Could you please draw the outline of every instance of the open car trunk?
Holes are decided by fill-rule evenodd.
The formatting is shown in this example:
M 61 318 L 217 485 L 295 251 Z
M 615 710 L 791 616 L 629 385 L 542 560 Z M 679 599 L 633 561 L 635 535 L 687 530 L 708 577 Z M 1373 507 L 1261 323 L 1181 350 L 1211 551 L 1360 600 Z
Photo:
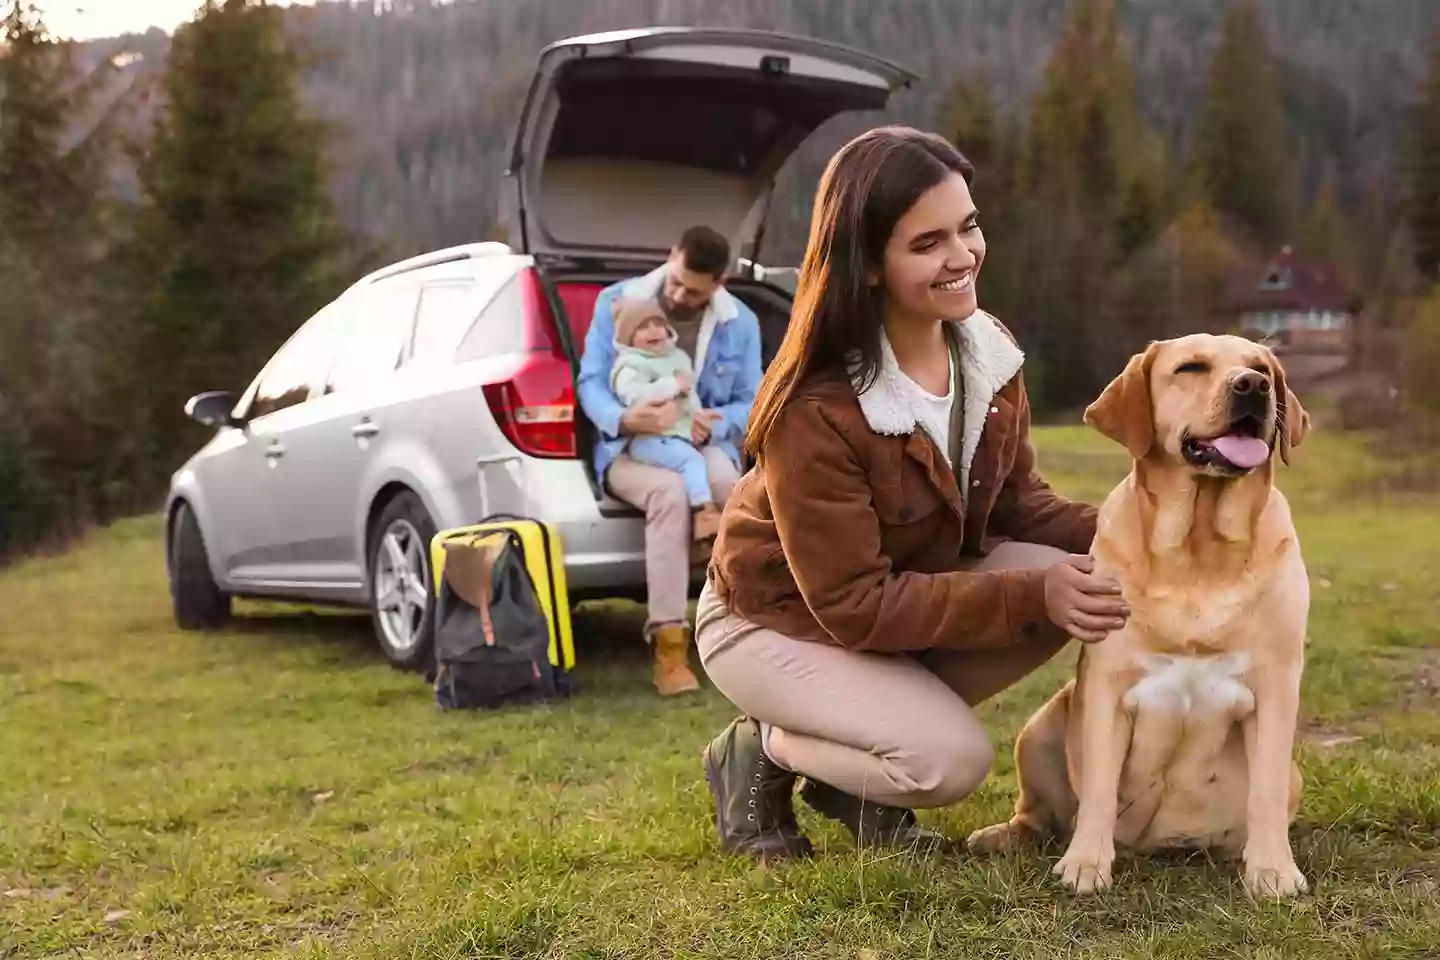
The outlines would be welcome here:
M 757 31 L 710 28 L 658 28 L 576 37 L 548 46 L 542 53 L 517 126 L 502 189 L 501 212 L 512 245 L 542 260 L 582 263 L 659 262 L 687 227 L 703 223 L 727 236 L 735 253 L 753 255 L 777 171 L 819 125 L 842 111 L 883 109 L 893 92 L 916 78 L 899 66 L 850 48 L 816 40 Z
M 542 271 L 542 277 L 551 294 L 557 322 L 564 327 L 562 336 L 572 351 L 574 364 L 577 369 L 596 300 L 606 286 L 634 275 L 629 272 L 609 268 L 596 270 Z M 727 289 L 755 312 L 760 329 L 762 348 L 762 365 L 767 366 L 778 350 L 788 324 L 792 299 L 792 293 L 783 287 L 744 278 L 734 278 L 727 285 Z M 590 479 L 592 490 L 601 504 L 602 515 L 613 517 L 642 517 L 643 513 L 611 497 L 593 473 L 592 452 L 598 437 L 597 432 L 576 402 L 575 419 L 577 448 Z

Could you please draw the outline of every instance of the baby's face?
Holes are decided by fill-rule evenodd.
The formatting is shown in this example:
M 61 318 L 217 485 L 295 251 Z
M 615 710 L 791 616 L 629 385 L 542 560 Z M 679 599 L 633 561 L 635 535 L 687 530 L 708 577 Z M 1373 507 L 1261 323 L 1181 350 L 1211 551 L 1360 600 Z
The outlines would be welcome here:
M 661 317 L 651 317 L 640 324 L 633 337 L 633 346 L 647 351 L 656 352 L 662 349 L 667 345 L 669 338 L 665 323 Z

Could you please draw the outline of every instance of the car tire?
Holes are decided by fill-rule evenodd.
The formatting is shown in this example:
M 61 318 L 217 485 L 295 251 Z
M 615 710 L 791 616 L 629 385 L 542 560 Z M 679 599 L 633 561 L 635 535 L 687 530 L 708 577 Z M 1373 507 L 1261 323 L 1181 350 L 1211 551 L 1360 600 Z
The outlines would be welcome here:
M 392 666 L 405 670 L 422 670 L 428 667 L 433 655 L 435 600 L 429 550 L 437 528 L 417 494 L 405 490 L 386 505 L 372 528 L 368 547 L 370 604 L 374 631 L 380 647 Z
M 230 619 L 232 612 L 231 597 L 220 590 L 212 575 L 202 533 L 194 512 L 188 503 L 180 503 L 171 526 L 169 581 L 174 619 L 182 630 L 212 630 L 221 627 Z

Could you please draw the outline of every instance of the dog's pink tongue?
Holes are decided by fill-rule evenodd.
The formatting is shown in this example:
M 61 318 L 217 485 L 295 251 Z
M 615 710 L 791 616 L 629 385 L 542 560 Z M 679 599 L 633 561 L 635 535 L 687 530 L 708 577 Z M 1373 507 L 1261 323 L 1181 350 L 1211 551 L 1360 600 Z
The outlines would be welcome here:
M 1252 469 L 1267 461 L 1270 452 L 1267 442 L 1257 438 L 1232 434 L 1220 437 L 1212 441 L 1214 448 L 1227 460 L 1243 469 Z

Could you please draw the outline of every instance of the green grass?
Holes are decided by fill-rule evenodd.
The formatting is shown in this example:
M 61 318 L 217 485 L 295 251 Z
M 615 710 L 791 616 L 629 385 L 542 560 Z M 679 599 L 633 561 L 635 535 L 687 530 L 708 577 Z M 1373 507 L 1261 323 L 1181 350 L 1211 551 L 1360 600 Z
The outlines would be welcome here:
M 979 863 L 958 855 L 935 861 L 859 854 L 837 828 L 800 813 L 823 853 L 810 863 L 765 872 L 718 853 L 698 752 L 733 712 L 717 693 L 662 704 L 650 692 L 634 609 L 607 606 L 580 618 L 582 695 L 563 705 L 464 715 L 439 714 L 420 681 L 383 664 L 363 619 L 252 606 L 233 630 L 215 635 L 181 634 L 170 624 L 156 518 L 139 519 L 98 532 L 68 555 L 23 563 L 0 575 L 0 957 L 886 957 L 1440 957 L 1440 498 L 1385 481 L 1411 465 L 1367 456 L 1354 438 L 1317 434 L 1281 478 L 1292 497 L 1315 588 L 1304 702 L 1306 793 L 1292 837 L 1315 894 L 1291 905 L 1251 904 L 1228 863 L 1120 860 L 1114 893 L 1084 902 L 1064 895 L 1047 872 L 1057 849 Z M 1072 666 L 1070 654 L 982 711 L 1003 757 L 993 777 L 969 802 L 921 816 L 957 836 L 1006 815 L 1015 790 L 1008 754 L 1015 730 Z M 1078 428 L 1041 430 L 1042 463 L 1060 490 L 1098 499 L 1125 468 L 1119 449 Z

